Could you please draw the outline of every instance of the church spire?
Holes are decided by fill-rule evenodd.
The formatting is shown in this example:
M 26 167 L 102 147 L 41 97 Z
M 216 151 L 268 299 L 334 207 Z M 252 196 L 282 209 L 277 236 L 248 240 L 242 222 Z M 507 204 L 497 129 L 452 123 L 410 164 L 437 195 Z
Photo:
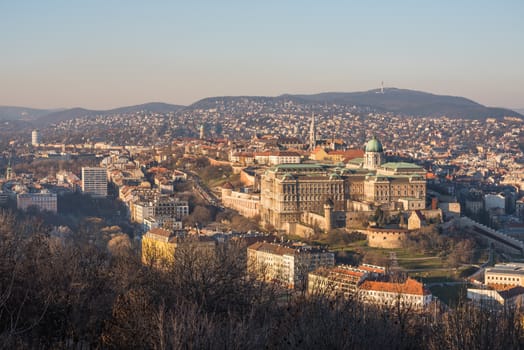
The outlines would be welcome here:
M 315 123 L 315 119 L 314 114 L 313 112 L 312 116 L 310 128 L 309 143 L 309 147 L 311 151 L 313 151 L 315 147 L 316 143 L 316 138 Z

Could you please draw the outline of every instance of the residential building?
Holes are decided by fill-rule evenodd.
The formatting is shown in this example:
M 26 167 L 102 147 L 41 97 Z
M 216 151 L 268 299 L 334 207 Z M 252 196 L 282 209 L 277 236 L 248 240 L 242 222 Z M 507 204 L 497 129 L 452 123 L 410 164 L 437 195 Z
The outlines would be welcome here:
M 161 194 L 155 191 L 151 192 L 147 192 L 150 196 L 146 195 L 137 197 L 136 200 L 132 201 L 130 207 L 131 221 L 143 224 L 145 219 L 150 218 L 172 218 L 177 220 L 175 221 L 180 221 L 185 217 L 189 215 L 189 205 L 187 201 L 183 201 L 176 198 Z
M 488 211 L 492 209 L 502 209 L 502 211 L 505 211 L 506 207 L 506 199 L 504 195 L 502 194 L 485 194 L 484 197 L 484 208 L 487 212 Z
M 273 243 L 259 242 L 251 245 L 247 248 L 248 266 L 248 271 L 253 274 L 260 280 L 275 282 L 284 287 L 291 288 L 298 288 L 307 287 L 306 281 L 309 272 L 323 266 L 334 266 L 334 254 L 325 250 L 321 249 L 304 246 L 296 246 L 288 244 L 279 244 Z
M 339 265 L 331 267 L 322 267 L 309 273 L 308 278 L 308 293 L 316 295 L 329 296 L 343 296 L 348 297 L 355 294 L 359 286 L 369 277 L 377 278 L 376 277 L 385 275 L 385 267 L 364 264 L 357 267 L 343 265 Z
M 57 194 L 53 193 L 40 193 L 23 193 L 17 195 L 17 209 L 25 210 L 31 206 L 37 207 L 39 210 L 52 212 L 57 214 Z
M 364 281 L 359 288 L 359 296 L 363 302 L 386 306 L 399 306 L 402 308 L 425 308 L 432 300 L 432 295 L 430 291 L 424 287 L 422 283 L 408 277 L 404 282 Z
M 143 264 L 160 268 L 167 268 L 174 263 L 178 249 L 185 247 L 189 249 L 194 249 L 195 256 L 201 256 L 212 253 L 215 249 L 216 243 L 212 238 L 205 236 L 187 236 L 168 230 L 161 228 L 151 228 L 142 238 L 142 260 Z
M 299 153 L 298 152 L 290 151 L 280 151 L 272 153 L 268 156 L 268 161 L 269 165 L 288 164 L 297 164 L 301 163 L 301 157 Z

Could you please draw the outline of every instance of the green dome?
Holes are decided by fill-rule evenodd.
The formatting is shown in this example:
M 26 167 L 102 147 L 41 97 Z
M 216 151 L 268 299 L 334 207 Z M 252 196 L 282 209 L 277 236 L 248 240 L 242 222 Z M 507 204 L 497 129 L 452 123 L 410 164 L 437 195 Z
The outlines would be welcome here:
M 383 148 L 381 143 L 374 135 L 373 137 L 367 144 L 365 150 L 367 152 L 383 152 Z

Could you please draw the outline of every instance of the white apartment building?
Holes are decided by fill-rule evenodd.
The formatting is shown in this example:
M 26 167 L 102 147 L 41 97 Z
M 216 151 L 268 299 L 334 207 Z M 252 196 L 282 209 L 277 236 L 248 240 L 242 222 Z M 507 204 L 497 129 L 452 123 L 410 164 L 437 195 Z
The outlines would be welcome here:
M 271 153 L 268 158 L 268 161 L 269 165 L 290 164 L 297 164 L 301 163 L 301 157 L 299 153 L 291 151 L 278 151 L 280 152 Z
M 268 282 L 275 282 L 280 284 L 284 287 L 290 288 L 303 287 L 307 286 L 307 277 L 309 272 L 321 267 L 334 265 L 334 254 L 325 250 L 309 247 L 270 243 L 262 242 L 258 242 L 248 247 L 247 255 L 248 259 L 248 271 L 256 275 L 257 278 Z
M 147 219 L 153 219 L 160 220 L 160 218 L 170 218 L 175 220 L 173 221 L 180 221 L 185 217 L 189 215 L 189 205 L 187 201 L 183 201 L 176 198 L 169 197 L 156 194 L 149 200 L 131 202 L 130 205 L 131 221 L 145 225 L 144 230 L 148 227 L 145 221 Z
M 360 298 L 364 302 L 387 306 L 399 306 L 402 308 L 416 308 L 418 309 L 426 307 L 432 302 L 432 295 L 430 291 L 424 287 L 422 283 L 408 277 L 405 282 L 401 283 L 395 282 L 369 281 L 365 281 L 360 285 L 358 293 Z

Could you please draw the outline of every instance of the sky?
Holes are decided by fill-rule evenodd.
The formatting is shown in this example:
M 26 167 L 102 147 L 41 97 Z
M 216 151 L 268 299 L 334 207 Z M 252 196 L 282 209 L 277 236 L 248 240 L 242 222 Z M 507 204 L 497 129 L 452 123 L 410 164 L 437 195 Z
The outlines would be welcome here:
M 0 0 L 0 104 L 40 108 L 61 108 L 78 107 L 103 109 L 155 101 L 187 105 L 205 97 L 231 95 L 253 95 L 276 96 L 284 93 L 353 92 L 378 88 L 383 80 L 385 86 L 467 97 L 485 105 L 512 108 L 524 108 L 524 0 L 486 1 L 482 0 L 396 1 L 323 0 L 205 1 L 62 0 Z

